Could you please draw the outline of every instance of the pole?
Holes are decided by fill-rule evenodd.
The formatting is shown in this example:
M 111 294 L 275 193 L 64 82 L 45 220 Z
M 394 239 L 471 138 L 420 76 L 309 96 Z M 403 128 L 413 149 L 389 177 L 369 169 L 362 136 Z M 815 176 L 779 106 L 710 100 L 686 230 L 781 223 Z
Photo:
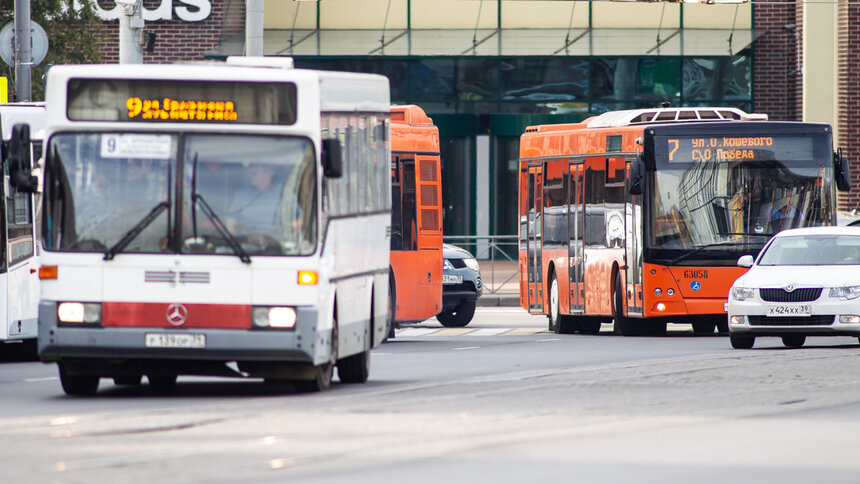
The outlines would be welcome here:
M 142 14 L 142 0 L 115 0 L 117 4 L 122 5 L 124 14 L 119 17 L 119 64 L 143 64 L 143 52 L 140 40 L 140 35 L 144 25 Z
M 15 0 L 14 20 L 15 24 L 15 84 L 16 88 L 15 92 L 17 101 L 30 101 L 32 96 L 31 77 L 32 56 L 31 41 L 30 18 L 30 0 Z
M 246 0 L 246 15 L 245 56 L 263 56 L 263 34 L 264 4 L 263 0 Z

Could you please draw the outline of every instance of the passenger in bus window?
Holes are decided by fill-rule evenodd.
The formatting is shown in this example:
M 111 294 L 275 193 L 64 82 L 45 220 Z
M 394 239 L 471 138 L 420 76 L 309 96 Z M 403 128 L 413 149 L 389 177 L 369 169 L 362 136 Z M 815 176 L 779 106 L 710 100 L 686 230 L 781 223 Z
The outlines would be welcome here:
M 797 215 L 795 210 L 790 201 L 786 201 L 772 214 L 770 219 L 772 230 L 774 233 L 794 226 L 794 221 Z

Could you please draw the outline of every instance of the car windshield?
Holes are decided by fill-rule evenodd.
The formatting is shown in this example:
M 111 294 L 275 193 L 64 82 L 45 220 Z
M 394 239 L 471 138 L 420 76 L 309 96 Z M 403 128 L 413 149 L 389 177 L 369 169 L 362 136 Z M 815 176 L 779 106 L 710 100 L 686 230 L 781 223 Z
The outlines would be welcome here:
M 220 134 L 62 133 L 51 137 L 46 163 L 44 243 L 47 250 L 105 253 L 106 260 L 122 252 L 145 253 L 184 253 L 237 255 L 247 262 L 252 255 L 305 255 L 314 252 L 317 230 L 315 157 L 311 141 L 303 138 Z M 177 195 L 182 203 L 175 203 Z
M 860 265 L 860 236 L 846 235 L 805 235 L 775 238 L 762 255 L 758 264 L 762 266 L 796 266 L 819 265 Z

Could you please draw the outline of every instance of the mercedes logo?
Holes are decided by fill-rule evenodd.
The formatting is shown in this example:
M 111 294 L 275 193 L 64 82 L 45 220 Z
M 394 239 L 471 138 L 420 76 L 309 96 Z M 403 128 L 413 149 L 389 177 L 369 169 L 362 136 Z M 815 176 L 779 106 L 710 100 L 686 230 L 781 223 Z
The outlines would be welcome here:
M 166 318 L 169 323 L 175 326 L 180 326 L 184 324 L 187 320 L 188 312 L 187 308 L 182 304 L 177 303 L 173 303 L 168 306 L 166 313 Z
M 794 284 L 787 284 L 784 288 L 785 292 L 789 292 L 787 293 L 794 292 L 795 288 Z

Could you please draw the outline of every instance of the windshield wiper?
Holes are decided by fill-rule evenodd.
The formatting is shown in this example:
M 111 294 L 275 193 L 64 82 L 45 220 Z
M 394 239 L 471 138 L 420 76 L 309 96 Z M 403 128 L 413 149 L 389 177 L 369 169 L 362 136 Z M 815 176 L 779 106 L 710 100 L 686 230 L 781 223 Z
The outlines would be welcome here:
M 106 251 L 103 260 L 110 261 L 121 251 L 126 247 L 150 225 L 161 213 L 169 208 L 170 203 L 163 201 L 158 204 L 142 219 L 136 224 L 114 245 Z
M 249 254 L 243 249 L 238 241 L 205 200 L 202 195 L 197 193 L 197 177 L 198 153 L 194 154 L 192 169 L 192 192 L 191 196 L 192 200 L 192 215 L 193 234 L 195 241 L 197 238 L 197 220 L 196 213 L 197 205 L 200 205 L 204 213 L 215 226 L 218 231 L 226 241 L 243 263 L 249 264 L 251 261 Z
M 711 248 L 728 246 L 749 245 L 751 242 L 726 242 L 714 243 L 701 246 L 670 261 L 667 265 L 674 265 L 682 260 L 687 258 L 704 250 Z

